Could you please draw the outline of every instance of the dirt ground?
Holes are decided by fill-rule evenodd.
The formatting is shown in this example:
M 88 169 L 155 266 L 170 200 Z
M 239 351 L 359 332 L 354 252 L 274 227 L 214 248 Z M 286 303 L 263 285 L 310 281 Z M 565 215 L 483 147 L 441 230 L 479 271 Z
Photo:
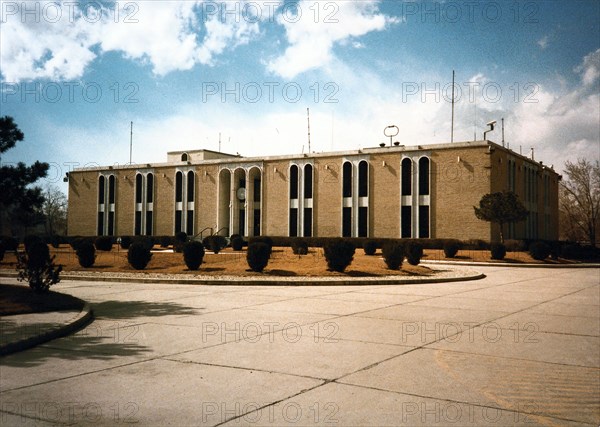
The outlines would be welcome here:
M 352 264 L 342 273 L 328 271 L 322 248 L 310 248 L 309 254 L 302 256 L 294 255 L 290 248 L 275 247 L 268 265 L 263 274 L 274 276 L 338 276 L 342 275 L 353 276 L 381 276 L 393 274 L 406 275 L 430 275 L 432 270 L 423 266 L 411 266 L 405 260 L 400 271 L 394 271 L 387 269 L 379 251 L 373 256 L 366 256 L 361 248 L 356 250 Z M 198 271 L 189 271 L 185 265 L 182 254 L 161 250 L 157 245 L 150 262 L 144 271 L 150 273 L 187 273 L 211 276 L 225 275 L 251 276 L 261 274 L 249 271 L 245 251 L 235 252 L 230 247 L 218 254 L 207 253 Z M 66 244 L 57 249 L 51 248 L 51 254 L 56 256 L 55 263 L 64 265 L 64 271 L 136 272 L 127 262 L 127 252 L 115 244 L 110 252 L 96 251 L 97 257 L 94 266 L 88 269 L 81 267 L 73 250 Z M 460 261 L 506 262 L 519 263 L 542 263 L 532 259 L 529 254 L 522 252 L 508 252 L 505 261 L 491 261 L 489 251 L 460 251 L 453 260 Z M 0 269 L 14 270 L 16 265 L 15 254 L 7 252 L 0 265 Z M 422 261 L 446 259 L 442 250 L 426 250 Z

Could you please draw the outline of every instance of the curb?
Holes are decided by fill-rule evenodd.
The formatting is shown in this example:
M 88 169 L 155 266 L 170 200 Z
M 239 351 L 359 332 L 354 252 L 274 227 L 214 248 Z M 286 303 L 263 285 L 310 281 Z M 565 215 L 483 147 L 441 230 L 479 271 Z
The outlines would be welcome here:
M 61 280 L 85 281 L 131 283 L 157 283 L 217 286 L 352 286 L 385 285 L 397 285 L 443 283 L 479 280 L 485 278 L 485 274 L 478 272 L 472 272 L 476 274 L 457 277 L 435 278 L 430 279 L 426 277 L 420 279 L 397 277 L 367 279 L 359 278 L 351 279 L 331 277 L 325 279 L 310 276 L 302 277 L 289 277 L 285 280 L 279 279 L 265 279 L 261 278 L 253 279 L 210 279 L 202 278 L 202 279 L 146 277 L 87 276 L 61 274 Z M 17 277 L 0 273 L 0 277 Z
M 89 304 L 85 302 L 84 306 L 78 315 L 69 322 L 68 324 L 62 325 L 54 329 L 16 341 L 0 346 L 0 356 L 3 356 L 28 349 L 44 343 L 70 334 L 82 328 L 91 322 L 94 319 L 93 310 Z
M 426 260 L 420 264 L 445 265 L 466 266 L 489 267 L 506 267 L 529 268 L 600 268 L 600 263 L 591 263 L 569 264 L 543 264 L 521 263 L 490 263 L 486 262 L 458 261 Z

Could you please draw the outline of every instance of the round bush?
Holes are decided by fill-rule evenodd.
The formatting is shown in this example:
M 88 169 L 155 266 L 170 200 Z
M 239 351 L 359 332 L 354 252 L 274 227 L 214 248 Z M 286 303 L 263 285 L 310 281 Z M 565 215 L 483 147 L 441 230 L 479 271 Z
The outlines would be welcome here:
M 16 251 L 18 248 L 18 240 L 13 237 L 9 236 L 4 236 L 0 239 L 6 251 Z
M 525 241 L 521 240 L 509 239 L 510 240 L 505 240 L 505 246 L 508 252 L 519 252 L 527 250 L 527 246 Z
M 324 252 L 328 267 L 331 271 L 343 272 L 352 262 L 355 251 L 355 247 L 350 241 L 343 239 L 334 239 L 324 246 Z
M 506 246 L 500 243 L 492 243 L 490 249 L 491 255 L 491 259 L 498 260 L 503 260 L 506 254 Z
M 34 269 L 39 269 L 43 267 L 50 258 L 49 248 L 45 243 L 40 240 L 30 242 L 26 251 L 28 258 L 28 267 Z
M 258 236 L 250 238 L 249 243 L 257 243 L 259 242 L 267 244 L 269 248 L 269 252 L 271 255 L 273 246 L 273 240 L 271 237 L 267 236 Z
M 243 248 L 243 243 L 244 243 L 242 238 L 239 234 L 235 234 L 230 237 L 230 242 L 231 246 L 234 251 L 241 251 Z
M 449 240 L 444 243 L 443 249 L 446 258 L 454 258 L 460 248 L 460 242 L 457 240 Z
M 128 261 L 131 266 L 135 269 L 139 270 L 143 270 L 148 264 L 152 256 L 152 254 L 145 244 L 137 242 L 134 242 L 130 247 L 128 253 Z
M 217 255 L 221 250 L 227 246 L 227 240 L 224 236 L 218 235 L 211 235 L 203 239 L 202 243 L 204 247 L 212 251 Z
M 308 246 L 308 241 L 304 239 L 299 238 L 297 239 L 292 240 L 291 245 L 292 250 L 295 255 L 306 255 L 308 254 L 309 244 Z
M 188 241 L 188 237 L 186 233 L 181 231 L 176 233 L 173 239 L 173 248 L 174 252 L 180 253 L 184 250 L 183 249 L 184 244 Z
M 377 242 L 373 240 L 368 240 L 363 244 L 363 248 L 365 255 L 371 256 L 375 255 L 377 248 Z
M 565 259 L 578 260 L 583 259 L 584 252 L 582 247 L 578 244 L 574 243 L 568 243 L 563 245 L 560 251 L 560 256 Z
M 384 260 L 388 268 L 392 270 L 397 270 L 401 267 L 404 257 L 404 246 L 399 242 L 387 242 L 383 247 L 382 251 Z
M 161 248 L 167 248 L 171 245 L 173 244 L 173 237 L 169 236 L 161 236 L 160 239 L 160 244 Z
M 544 260 L 550 255 L 551 249 L 548 244 L 544 242 L 538 241 L 531 244 L 529 248 L 529 252 L 533 259 L 538 260 Z
M 34 292 L 40 293 L 47 292 L 52 285 L 60 281 L 59 275 L 62 270 L 62 265 L 56 266 L 53 261 L 55 257 L 50 258 L 49 248 L 42 240 L 29 242 L 27 254 L 17 253 L 17 259 L 18 281 L 27 281 Z
M 247 262 L 252 271 L 258 272 L 262 272 L 267 265 L 270 257 L 271 252 L 270 248 L 267 243 L 259 242 L 255 242 L 249 244 L 247 252 Z
M 52 235 L 48 238 L 50 245 L 51 243 L 52 247 L 56 249 L 59 248 L 61 239 L 60 238 L 58 235 Z
M 87 268 L 92 267 L 94 263 L 96 258 L 95 249 L 94 245 L 88 241 L 82 241 L 78 246 L 76 253 L 79 263 L 82 267 Z
M 154 244 L 154 239 L 150 236 L 135 236 L 132 240 L 131 244 L 136 243 L 141 244 L 149 251 L 153 250 Z
M 421 259 L 423 256 L 423 248 L 422 244 L 413 241 L 409 241 L 406 245 L 405 250 L 406 256 L 408 263 L 415 266 L 419 264 Z
M 199 268 L 202 263 L 205 252 L 204 247 L 201 242 L 195 241 L 191 241 L 184 244 L 183 249 L 183 255 L 184 261 L 189 270 L 195 271 Z
M 112 249 L 113 241 L 113 237 L 111 236 L 98 236 L 95 241 L 95 246 L 97 250 L 106 251 L 111 251 Z
M 43 241 L 41 237 L 36 235 L 28 235 L 23 238 L 23 242 L 25 249 L 26 252 L 29 252 L 29 248 L 35 243 L 39 243 L 37 242 L 43 243 Z
M 120 244 L 121 248 L 126 250 L 129 249 L 130 246 L 133 240 L 134 239 L 130 236 L 122 236 L 121 239 Z

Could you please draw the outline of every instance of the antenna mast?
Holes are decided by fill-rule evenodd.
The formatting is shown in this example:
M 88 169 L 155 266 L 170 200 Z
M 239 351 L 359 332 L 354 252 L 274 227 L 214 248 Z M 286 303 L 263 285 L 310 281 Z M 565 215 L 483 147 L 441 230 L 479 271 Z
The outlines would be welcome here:
M 133 123 L 131 120 L 130 125 L 130 150 L 129 163 L 131 166 L 132 162 L 132 143 L 133 127 Z
M 502 125 L 502 146 L 505 147 L 504 126 L 504 119 L 503 117 L 501 121 Z
M 308 138 L 308 152 L 310 155 L 311 149 L 310 130 L 310 115 L 309 108 L 307 108 L 307 120 Z
M 475 92 L 474 104 L 475 108 L 475 112 L 474 129 L 474 140 L 472 141 L 476 141 L 476 134 L 477 116 L 477 109 L 476 98 L 476 94 Z
M 218 151 L 221 152 L 221 132 L 219 132 L 219 147 Z
M 453 143 L 454 139 L 454 103 L 455 95 L 454 91 L 455 77 L 455 72 L 453 69 L 452 76 L 452 110 L 451 129 L 451 143 Z

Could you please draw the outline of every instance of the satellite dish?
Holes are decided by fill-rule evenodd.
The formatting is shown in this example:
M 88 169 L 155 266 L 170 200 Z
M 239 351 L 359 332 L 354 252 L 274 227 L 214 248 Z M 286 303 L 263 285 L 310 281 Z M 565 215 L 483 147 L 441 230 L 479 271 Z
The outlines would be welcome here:
M 237 193 L 237 196 L 238 200 L 243 201 L 246 199 L 246 189 L 242 187 L 238 188 L 236 195 Z

